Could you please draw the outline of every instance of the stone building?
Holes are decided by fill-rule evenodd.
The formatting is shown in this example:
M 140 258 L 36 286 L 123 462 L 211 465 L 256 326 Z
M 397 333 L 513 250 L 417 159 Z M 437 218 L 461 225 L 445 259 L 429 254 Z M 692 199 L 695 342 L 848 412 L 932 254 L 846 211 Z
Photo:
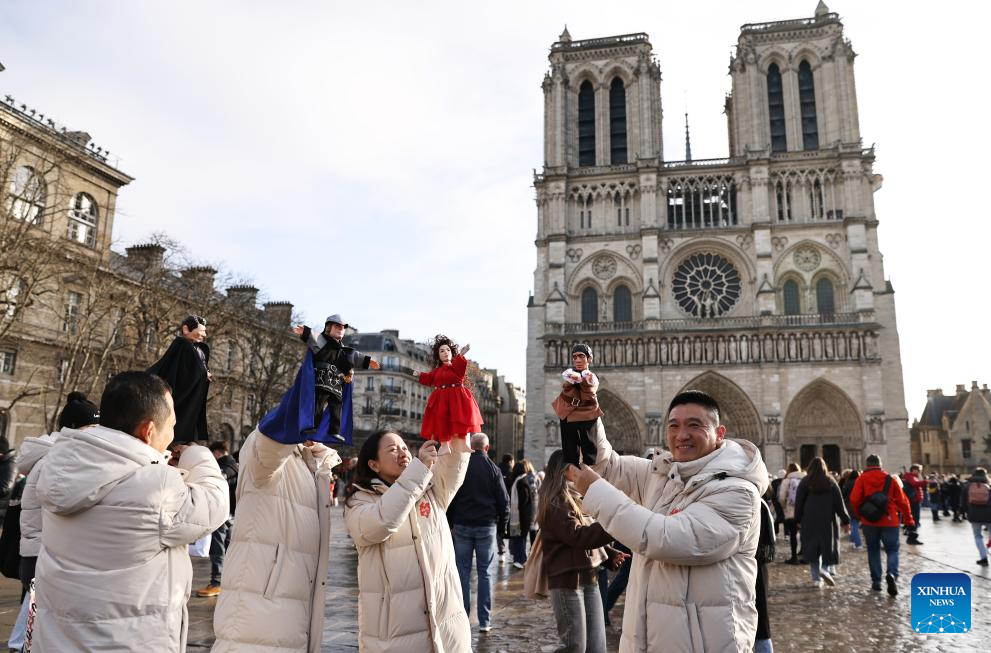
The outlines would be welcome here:
M 537 209 L 537 264 L 528 315 L 526 454 L 538 461 L 560 443 L 557 420 L 549 406 L 559 387 L 559 372 L 570 365 L 570 347 L 579 340 L 590 344 L 602 383 L 599 398 L 611 438 L 619 449 L 640 454 L 645 446 L 663 444 L 666 405 L 681 389 L 696 388 L 711 392 L 721 404 L 730 435 L 758 443 L 771 469 L 823 455 L 831 468 L 862 465 L 866 453 L 877 452 L 894 465 L 907 464 L 910 452 L 893 291 L 883 272 L 873 198 L 882 178 L 874 173 L 874 149 L 864 147 L 859 127 L 852 48 L 839 17 L 820 2 L 813 17 L 743 25 L 729 68 L 732 89 L 725 102 L 729 136 L 728 158 L 664 161 L 662 143 L 661 71 L 646 33 L 574 41 L 566 30 L 550 48 L 550 68 L 544 79 L 544 166 L 534 179 Z
M 501 453 L 511 453 L 518 459 L 525 456 L 524 449 L 524 433 L 526 409 L 526 396 L 525 389 L 505 380 L 504 376 L 497 376 L 497 384 L 500 402 L 499 407 L 498 425 L 495 431 L 495 448 Z
M 210 364 L 214 377 L 208 401 L 208 419 L 212 438 L 225 440 L 234 448 L 291 383 L 304 347 L 289 331 L 293 305 L 286 302 L 270 302 L 258 308 L 258 288 L 230 283 L 212 267 L 185 265 L 175 251 L 153 242 L 128 248 L 126 256 L 111 250 L 117 193 L 134 179 L 114 166 L 109 152 L 91 143 L 89 133 L 61 128 L 54 120 L 8 96 L 0 105 L 0 442 L 16 447 L 23 438 L 51 431 L 68 392 L 79 389 L 97 402 L 105 381 L 119 371 L 148 368 L 171 343 L 181 319 L 192 312 L 207 317 L 212 353 Z M 217 285 L 229 285 L 226 295 L 215 290 Z
M 914 422 L 911 431 L 912 461 L 924 464 L 924 471 L 935 471 L 945 473 L 970 474 L 977 465 L 988 468 L 991 463 L 991 392 L 986 384 L 980 388 L 975 380 L 968 391 L 963 384 L 957 385 L 955 394 L 946 397 L 940 389 L 929 390 L 926 406 L 920 419 Z
M 355 423 L 354 445 L 358 447 L 371 432 L 386 428 L 396 430 L 413 445 L 419 442 L 423 415 L 431 390 L 411 376 L 410 371 L 430 371 L 433 366 L 430 344 L 400 338 L 398 330 L 384 330 L 380 332 L 353 332 L 345 336 L 345 344 L 361 351 L 380 362 L 380 370 L 361 371 L 354 381 L 353 407 Z M 484 421 L 483 429 L 492 439 L 491 453 L 513 452 L 522 446 L 522 417 L 526 407 L 517 394 L 496 370 L 480 368 L 470 359 L 466 381 L 470 384 Z M 511 402 L 505 397 L 511 394 L 515 400 Z M 499 435 L 504 431 L 508 434 L 503 438 Z

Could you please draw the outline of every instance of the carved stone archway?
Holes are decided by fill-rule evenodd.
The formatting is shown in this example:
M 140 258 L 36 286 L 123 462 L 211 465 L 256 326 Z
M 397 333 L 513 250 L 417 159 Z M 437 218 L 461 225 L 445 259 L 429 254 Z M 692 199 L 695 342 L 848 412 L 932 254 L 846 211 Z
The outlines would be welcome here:
M 748 440 L 759 446 L 763 445 L 764 438 L 759 414 L 746 393 L 735 383 L 722 375 L 712 372 L 705 372 L 685 385 L 679 392 L 690 390 L 699 390 L 712 396 L 720 406 L 720 420 L 727 428 L 726 437 L 744 439 Z
M 615 450 L 631 455 L 641 456 L 645 446 L 638 416 L 627 403 L 617 395 L 607 390 L 600 389 L 597 394 L 600 407 L 604 413 L 602 420 L 610 443 Z
M 801 459 L 813 455 L 826 457 L 831 470 L 843 467 L 857 467 L 861 465 L 861 456 L 865 441 L 863 421 L 855 404 L 839 387 L 823 379 L 819 379 L 810 383 L 798 393 L 788 406 L 783 425 L 783 441 L 788 461 L 802 463 L 807 461 Z M 837 448 L 841 452 L 838 460 L 833 453 Z

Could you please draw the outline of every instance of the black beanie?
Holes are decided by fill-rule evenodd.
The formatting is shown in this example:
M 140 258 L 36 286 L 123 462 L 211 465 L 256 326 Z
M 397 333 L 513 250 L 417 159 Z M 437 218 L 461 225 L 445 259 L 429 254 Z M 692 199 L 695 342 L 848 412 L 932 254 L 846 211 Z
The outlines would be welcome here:
M 576 353 L 582 353 L 586 355 L 589 359 L 593 358 L 592 352 L 590 348 L 587 344 L 582 343 L 578 343 L 573 346 L 571 352 L 572 356 Z
M 58 425 L 60 429 L 65 428 L 79 428 L 99 423 L 99 411 L 97 406 L 92 402 L 87 399 L 85 394 L 73 391 L 68 395 L 66 405 L 63 409 L 59 417 Z

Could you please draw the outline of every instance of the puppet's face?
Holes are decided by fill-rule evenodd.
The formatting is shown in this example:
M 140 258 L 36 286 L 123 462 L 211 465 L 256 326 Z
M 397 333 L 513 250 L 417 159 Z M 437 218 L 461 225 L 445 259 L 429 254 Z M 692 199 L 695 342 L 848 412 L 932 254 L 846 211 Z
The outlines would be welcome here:
M 368 466 L 385 482 L 391 484 L 399 477 L 409 464 L 412 459 L 409 449 L 401 437 L 393 433 L 387 433 L 381 438 L 376 459 L 369 461 Z
M 452 351 L 450 346 L 446 344 L 439 346 L 438 353 L 438 357 L 442 364 L 450 363 L 452 360 Z
M 182 327 L 182 334 L 184 337 L 192 342 L 198 343 L 203 341 L 206 337 L 207 333 L 207 327 L 203 324 L 198 324 L 195 330 L 190 330 L 185 326 Z
M 577 352 L 572 355 L 573 369 L 579 372 L 586 370 L 589 366 L 589 360 L 585 353 Z
M 324 332 L 326 336 L 339 341 L 343 338 L 344 331 L 344 327 L 342 324 L 332 323 L 325 324 L 325 330 Z

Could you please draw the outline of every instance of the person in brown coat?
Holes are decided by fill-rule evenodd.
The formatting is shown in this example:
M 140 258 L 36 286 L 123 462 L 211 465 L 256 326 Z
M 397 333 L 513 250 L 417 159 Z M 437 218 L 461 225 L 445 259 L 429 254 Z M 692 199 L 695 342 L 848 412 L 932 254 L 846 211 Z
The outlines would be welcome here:
M 606 653 L 606 643 L 603 607 L 597 581 L 597 568 L 606 562 L 613 570 L 618 569 L 627 555 L 611 549 L 603 550 L 614 538 L 599 524 L 586 517 L 578 503 L 580 498 L 566 480 L 565 471 L 567 467 L 562 450 L 556 450 L 547 462 L 545 478 L 538 491 L 538 510 L 537 521 L 541 528 L 543 567 L 548 579 L 548 587 L 562 646 L 555 650 L 560 653 Z
M 599 408 L 597 397 L 598 379 L 591 371 L 592 351 L 588 345 L 581 343 L 572 346 L 572 367 L 562 373 L 563 384 L 559 395 L 551 404 L 560 420 L 562 447 L 565 462 L 578 466 L 582 459 L 586 465 L 595 465 L 596 450 L 591 432 L 595 427 L 597 419 L 605 413 Z

